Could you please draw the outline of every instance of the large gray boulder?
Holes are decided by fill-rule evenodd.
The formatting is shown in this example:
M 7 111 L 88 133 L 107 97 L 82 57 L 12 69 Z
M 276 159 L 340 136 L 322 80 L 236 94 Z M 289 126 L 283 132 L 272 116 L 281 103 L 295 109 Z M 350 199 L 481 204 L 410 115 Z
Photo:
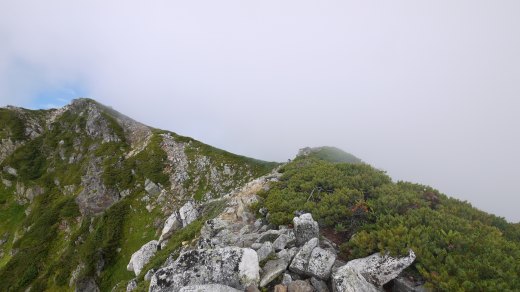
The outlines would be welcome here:
M 163 227 L 159 241 L 163 241 L 164 240 L 169 239 L 174 232 L 182 227 L 182 222 L 179 216 L 178 212 L 175 211 L 168 217 Z
M 137 277 L 139 275 L 142 269 L 149 261 L 155 254 L 157 250 L 158 243 L 157 239 L 149 242 L 144 245 L 137 251 L 132 255 L 129 263 L 127 266 L 127 271 L 133 271 Z
M 197 219 L 199 215 L 195 203 L 191 200 L 187 202 L 179 209 L 179 215 L 182 222 L 182 226 L 184 227 L 191 223 Z
M 337 270 L 332 276 L 332 287 L 334 292 L 357 292 L 361 291 L 366 292 L 380 292 L 380 290 L 372 284 L 366 281 L 366 279 L 357 271 L 351 266 L 345 265 Z
M 298 252 L 294 257 L 289 267 L 289 270 L 296 273 L 301 274 L 306 274 L 309 261 L 312 252 L 314 248 L 316 248 L 318 244 L 318 238 L 313 238 L 310 240 L 303 246 L 301 248 Z
M 307 213 L 293 218 L 294 228 L 294 233 L 296 240 L 296 245 L 301 246 L 313 238 L 319 238 L 319 227 L 317 222 L 313 220 L 311 213 Z
M 415 255 L 411 249 L 408 256 L 399 258 L 395 258 L 388 255 L 381 255 L 377 253 L 367 257 L 350 261 L 345 265 L 335 271 L 332 276 L 332 286 L 334 291 L 342 292 L 347 291 L 381 291 L 378 288 L 396 277 L 415 260 Z
M 381 286 L 395 278 L 406 268 L 412 264 L 416 257 L 413 251 L 409 249 L 409 254 L 405 257 L 395 258 L 388 255 L 382 255 L 377 253 L 367 257 L 353 260 L 348 262 L 347 265 L 352 267 L 356 270 L 360 272 L 367 281 L 377 286 Z
M 178 291 L 183 287 L 187 286 L 213 284 L 220 284 L 232 287 L 241 290 L 252 284 L 256 286 L 259 281 L 259 272 L 258 257 L 255 251 L 249 248 L 225 247 L 226 248 L 192 250 L 181 254 L 178 259 L 167 266 L 158 270 L 152 277 L 149 292 L 168 291 Z
M 293 232 L 291 232 L 287 234 L 281 234 L 273 243 L 273 247 L 277 252 L 286 248 L 287 246 L 294 245 L 295 239 L 295 237 Z
M 317 247 L 312 251 L 310 256 L 309 261 L 307 268 L 307 274 L 314 277 L 318 278 L 322 280 L 327 280 L 330 276 L 331 270 L 336 258 L 335 254 L 327 250 Z

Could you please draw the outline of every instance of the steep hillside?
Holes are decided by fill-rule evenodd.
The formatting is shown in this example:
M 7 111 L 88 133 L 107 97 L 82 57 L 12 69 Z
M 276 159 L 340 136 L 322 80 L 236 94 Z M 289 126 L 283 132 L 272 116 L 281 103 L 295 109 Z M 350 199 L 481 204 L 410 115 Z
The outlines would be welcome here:
M 133 252 L 159 234 L 167 217 L 189 200 L 197 206 L 222 196 L 253 179 L 269 172 L 277 165 L 232 154 L 171 132 L 150 128 L 90 99 L 78 99 L 63 108 L 36 111 L 13 107 L 0 108 L 0 280 L 0 291 L 19 291 L 31 287 L 31 291 L 67 291 L 94 282 L 105 292 L 119 282 L 133 277 L 125 268 Z
M 376 252 L 398 256 L 407 256 L 410 249 L 416 253 L 416 260 L 402 275 L 437 291 L 520 291 L 520 225 L 508 223 L 505 219 L 474 209 L 469 203 L 450 198 L 427 186 L 404 182 L 394 183 L 384 172 L 361 163 L 334 163 L 326 156 L 313 154 L 308 151 L 280 169 L 283 174 L 278 182 L 273 183 L 268 191 L 259 192 L 260 200 L 255 206 L 259 214 L 268 212 L 268 221 L 275 225 L 291 224 L 295 213 L 308 212 L 320 223 L 321 235 L 335 242 L 340 248 L 339 257 L 346 261 L 367 256 Z

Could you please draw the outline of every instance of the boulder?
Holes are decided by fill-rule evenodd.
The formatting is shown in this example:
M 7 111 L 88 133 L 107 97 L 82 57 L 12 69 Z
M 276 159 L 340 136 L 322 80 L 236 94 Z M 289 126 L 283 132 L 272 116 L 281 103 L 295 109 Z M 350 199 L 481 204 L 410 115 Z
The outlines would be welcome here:
M 307 213 L 293 218 L 294 228 L 294 233 L 296 240 L 296 245 L 301 246 L 313 238 L 319 238 L 319 227 L 317 222 L 313 220 L 311 213 Z
M 182 222 L 182 226 L 184 227 L 191 223 L 197 219 L 199 215 L 195 204 L 194 201 L 191 200 L 187 202 L 179 209 L 179 216 Z
M 248 248 L 228 247 L 223 248 L 191 250 L 181 254 L 175 261 L 160 269 L 152 276 L 149 292 L 166 291 L 177 291 L 186 286 L 212 284 L 219 284 L 229 286 L 237 289 L 242 290 L 252 284 L 256 286 L 259 281 L 259 269 L 257 253 L 253 250 Z
M 268 230 L 260 234 L 259 239 L 258 237 L 257 242 L 262 243 L 263 243 L 267 241 L 273 242 L 274 241 L 279 237 L 280 233 L 278 230 Z
M 183 287 L 178 291 L 180 292 L 242 292 L 242 290 L 239 290 L 225 285 L 217 284 L 208 284 L 204 285 L 194 285 Z
M 380 287 L 396 277 L 415 260 L 415 255 L 411 249 L 408 256 L 399 258 L 395 258 L 388 255 L 381 255 L 377 253 L 367 257 L 350 261 L 345 265 L 335 271 L 332 276 L 332 285 L 334 291 L 379 291 L 378 287 Z
M 262 246 L 257 250 L 258 258 L 259 262 L 260 262 L 266 259 L 275 252 L 271 243 L 272 242 L 267 241 L 262 244 Z
M 263 244 L 261 243 L 253 243 L 251 246 L 252 249 L 257 250 L 261 248 Z
M 179 230 L 182 226 L 182 221 L 180 220 L 178 212 L 173 212 L 168 218 L 165 223 L 163 228 L 161 234 L 159 241 L 162 241 L 170 238 L 174 231 Z
M 313 292 L 314 290 L 312 286 L 310 285 L 308 281 L 298 280 L 291 282 L 288 286 L 288 292 Z
M 282 234 L 273 242 L 273 247 L 277 252 L 284 249 L 289 245 L 290 245 L 294 244 L 295 240 L 294 232 L 293 234 L 292 232 L 288 234 L 290 235 Z
M 285 272 L 286 268 L 287 268 L 288 262 L 285 261 L 281 259 L 277 259 L 279 260 L 272 260 L 267 262 L 263 268 L 263 272 L 261 278 L 259 286 L 264 287 L 279 276 L 280 275 Z
M 330 292 L 325 282 L 314 277 L 312 277 L 310 281 L 312 286 L 313 286 L 315 291 L 318 292 Z
M 145 180 L 145 185 L 144 187 L 146 192 L 150 195 L 152 195 L 152 196 L 157 194 L 160 193 L 161 189 L 159 186 L 152 181 L 148 179 Z
M 127 271 L 133 271 L 137 277 L 140 274 L 141 270 L 149 261 L 155 254 L 157 250 L 158 243 L 157 239 L 149 242 L 144 245 L 137 251 L 132 255 L 129 263 L 127 266 Z
M 322 280 L 327 280 L 330 276 L 331 270 L 336 258 L 335 254 L 327 250 L 317 247 L 312 250 L 306 272 L 311 276 L 316 277 Z
M 360 291 L 367 292 L 381 292 L 374 285 L 366 281 L 366 279 L 357 271 L 353 267 L 346 265 L 337 270 L 332 276 L 332 287 L 334 292 L 356 292 Z
M 367 257 L 350 261 L 346 264 L 360 273 L 367 281 L 377 286 L 381 286 L 395 278 L 406 268 L 412 264 L 415 259 L 415 253 L 410 249 L 407 257 L 395 258 L 388 255 L 382 255 L 377 253 Z
M 307 268 L 311 254 L 314 248 L 316 248 L 318 244 L 318 238 L 313 238 L 306 243 L 305 243 L 294 257 L 289 267 L 289 270 L 299 274 L 306 274 L 307 272 Z
M 277 257 L 281 259 L 283 259 L 290 263 L 299 250 L 297 247 L 294 247 L 290 249 L 284 249 L 277 253 Z

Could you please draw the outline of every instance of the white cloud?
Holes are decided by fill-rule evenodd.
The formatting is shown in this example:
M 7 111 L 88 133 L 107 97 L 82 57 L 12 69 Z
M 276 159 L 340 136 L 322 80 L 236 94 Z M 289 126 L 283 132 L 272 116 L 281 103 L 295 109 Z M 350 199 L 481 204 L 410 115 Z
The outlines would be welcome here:
M 518 221 L 516 186 L 519 165 L 520 83 L 520 19 L 516 13 L 520 7 L 519 1 L 437 1 L 431 4 L 405 1 L 382 3 L 338 1 L 152 1 L 83 1 L 58 1 L 1 1 L 0 10 L 0 104 L 28 104 L 40 90 L 72 83 L 84 84 L 92 97 L 146 123 L 188 135 L 231 151 L 265 159 L 286 160 L 302 146 L 328 144 L 339 146 L 388 171 L 393 177 L 431 184 L 448 193 L 475 203 L 479 207 Z

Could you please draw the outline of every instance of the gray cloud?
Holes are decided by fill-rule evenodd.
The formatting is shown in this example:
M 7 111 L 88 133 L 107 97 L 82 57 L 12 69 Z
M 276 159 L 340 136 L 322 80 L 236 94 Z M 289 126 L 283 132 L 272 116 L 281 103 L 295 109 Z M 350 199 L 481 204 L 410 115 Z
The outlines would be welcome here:
M 81 84 L 92 97 L 152 126 L 169 129 L 231 151 L 268 160 L 284 160 L 292 157 L 299 147 L 328 144 L 338 146 L 387 171 L 392 177 L 431 185 L 452 196 L 469 201 L 480 208 L 519 222 L 517 180 L 519 176 L 520 122 L 520 1 L 437 1 L 430 3 L 411 1 L 393 1 L 388 3 L 337 1 L 292 1 L 156 1 L 145 3 L 138 1 L 32 1 L 1 1 L 0 13 L 0 104 L 31 105 L 40 91 L 69 84 Z

